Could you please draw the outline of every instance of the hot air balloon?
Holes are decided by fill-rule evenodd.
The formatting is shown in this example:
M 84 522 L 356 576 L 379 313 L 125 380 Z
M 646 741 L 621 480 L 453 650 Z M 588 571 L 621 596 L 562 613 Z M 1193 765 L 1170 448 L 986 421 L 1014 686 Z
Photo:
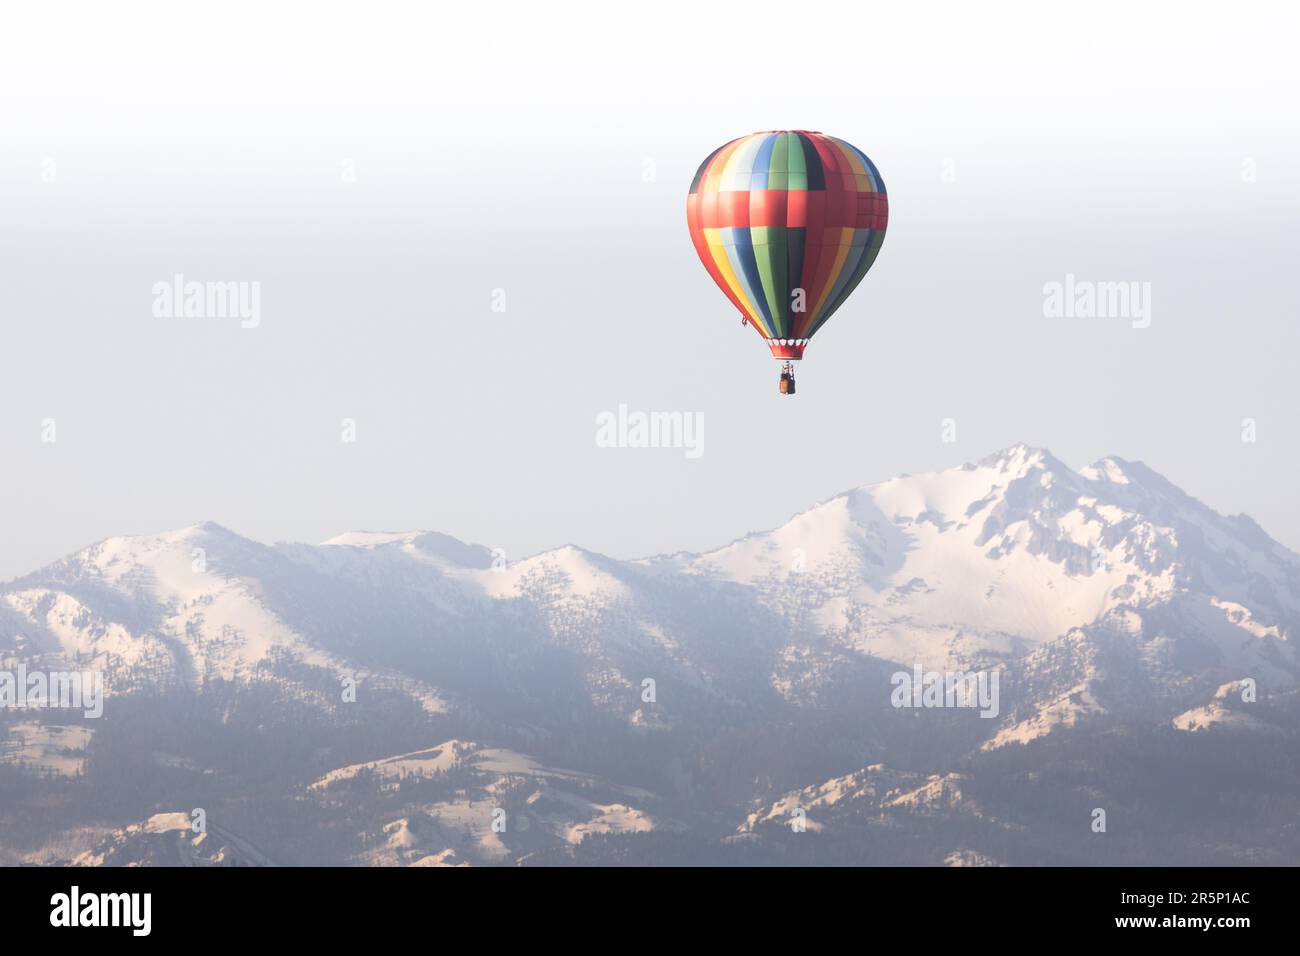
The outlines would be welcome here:
M 843 140 L 814 131 L 764 131 L 732 140 L 709 155 L 697 170 L 687 200 L 687 224 L 699 258 L 722 291 L 741 312 L 742 323 L 753 327 L 767 342 L 773 357 L 783 362 L 779 391 L 795 394 L 794 362 L 801 360 L 807 344 L 851 294 L 874 263 L 884 238 L 888 216 L 887 192 L 877 169 L 864 153 Z

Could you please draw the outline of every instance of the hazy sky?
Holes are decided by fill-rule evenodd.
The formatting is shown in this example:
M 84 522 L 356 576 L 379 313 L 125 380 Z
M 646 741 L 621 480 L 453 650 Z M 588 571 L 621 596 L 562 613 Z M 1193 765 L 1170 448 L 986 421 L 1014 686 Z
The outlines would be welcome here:
M 1297 222 L 1300 218 L 1300 12 L 1278 4 L 1092 4 L 1071 15 L 1027 5 L 775 4 L 243 4 L 26 4 L 6 10 L 0 49 L 0 580 L 110 535 L 156 531 L 213 519 L 257 540 L 320 540 L 346 529 L 436 529 L 519 556 L 571 541 L 621 557 L 718 545 L 856 484 L 958 464 L 1023 439 L 1079 467 L 1107 454 L 1142 460 L 1222 512 L 1246 511 L 1289 547 L 1300 549 Z M 685 194 L 699 161 L 731 137 L 774 128 L 820 129 L 861 147 L 877 164 L 890 192 L 891 225 L 875 269 L 809 347 L 793 400 L 776 393 L 777 365 L 701 268 L 684 225 Z M 1082 280 L 1150 282 L 1150 327 L 1121 318 L 1046 318 L 1043 286 L 1071 274 Z M 187 280 L 259 283 L 260 322 L 155 317 L 153 287 L 180 272 Z M 595 416 L 618 408 L 703 414 L 705 450 L 597 448 Z M 342 442 L 341 419 L 356 421 L 356 442 Z M 942 441 L 942 419 L 956 420 L 956 442 Z M 1244 418 L 1254 419 L 1256 442 L 1242 441 Z

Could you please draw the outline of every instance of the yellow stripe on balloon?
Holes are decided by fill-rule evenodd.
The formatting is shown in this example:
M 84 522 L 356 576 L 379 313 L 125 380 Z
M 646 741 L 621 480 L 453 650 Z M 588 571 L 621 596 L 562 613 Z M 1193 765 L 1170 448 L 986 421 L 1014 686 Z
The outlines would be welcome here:
M 756 309 L 744 283 L 739 281 L 731 265 L 726 246 L 723 242 L 720 228 L 705 228 L 703 232 L 715 264 L 733 293 L 746 307 L 750 320 L 766 338 L 771 338 L 771 332 L 764 323 L 762 313 Z
M 725 161 L 721 176 L 722 181 L 720 187 L 721 191 L 749 190 L 752 178 L 752 173 L 756 155 L 765 140 L 760 134 L 744 139 Z
M 862 176 L 867 175 L 867 171 L 856 151 L 843 141 L 832 137 L 832 140 L 836 145 L 840 154 L 844 157 L 855 176 Z
M 833 142 L 837 144 L 841 152 L 848 157 L 856 182 L 856 187 L 859 192 L 875 193 L 880 190 L 871 173 L 856 150 L 843 140 L 832 138 Z
M 727 165 L 749 138 L 743 137 L 730 142 L 714 157 L 714 161 L 708 165 L 708 171 L 703 182 L 699 183 L 699 193 L 722 193 L 722 179 L 727 169 Z

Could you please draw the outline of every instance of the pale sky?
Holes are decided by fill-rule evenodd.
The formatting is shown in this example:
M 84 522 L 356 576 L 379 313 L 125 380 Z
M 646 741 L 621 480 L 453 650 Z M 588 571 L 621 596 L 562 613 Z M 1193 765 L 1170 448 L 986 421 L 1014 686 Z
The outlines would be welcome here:
M 0 34 L 0 580 L 21 574 L 108 535 L 153 532 L 212 519 L 254 539 L 318 541 L 348 529 L 434 529 L 520 556 L 569 542 L 621 557 L 707 548 L 767 527 L 847 487 L 971 461 L 1019 440 L 1046 447 L 1076 468 L 1108 454 L 1142 460 L 1221 512 L 1247 512 L 1283 543 L 1300 551 L 1296 223 L 1300 218 L 1300 11 L 1275 4 L 1089 4 L 1069 15 L 1040 4 L 880 4 L 404 5 L 370 4 L 31 4 L 7 10 Z M 890 194 L 890 228 L 874 270 L 809 347 L 794 399 L 776 394 L 777 365 L 701 268 L 685 230 L 684 199 L 697 164 L 729 138 L 774 127 L 823 130 L 863 149 L 879 168 Z M 178 273 L 194 281 L 259 283 L 260 322 L 155 317 L 153 287 Z M 1087 281 L 1150 283 L 1151 326 L 1116 318 L 1046 318 L 1043 287 L 1070 274 Z M 704 415 L 704 450 L 598 448 L 595 417 L 619 407 Z M 341 441 L 341 419 L 356 421 L 356 442 Z M 956 442 L 943 442 L 942 419 L 955 419 Z

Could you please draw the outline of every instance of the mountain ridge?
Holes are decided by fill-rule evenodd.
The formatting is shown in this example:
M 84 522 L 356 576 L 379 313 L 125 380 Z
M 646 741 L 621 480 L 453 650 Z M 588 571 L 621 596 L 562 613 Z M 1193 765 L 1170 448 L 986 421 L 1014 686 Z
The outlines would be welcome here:
M 324 670 L 370 670 L 411 679 L 425 705 L 474 691 L 468 674 L 500 656 L 516 660 L 524 648 L 574 672 L 585 696 L 636 726 L 671 727 L 681 716 L 661 709 L 653 720 L 637 699 L 638 670 L 666 674 L 707 698 L 756 701 L 773 692 L 791 704 L 812 706 L 856 659 L 932 669 L 1032 666 L 1031 652 L 1078 634 L 1107 646 L 1111 634 L 1142 641 L 1148 657 L 1170 642 L 1166 657 L 1195 659 L 1199 683 L 1222 685 L 1247 668 L 1277 690 L 1292 688 L 1300 676 L 1292 636 L 1300 625 L 1300 559 L 1248 518 L 1220 515 L 1143 464 L 1108 456 L 1076 472 L 1041 448 L 1019 443 L 962 466 L 856 486 L 794 515 L 783 524 L 698 553 L 683 551 L 627 561 L 569 544 L 508 562 L 498 552 L 434 531 L 344 532 L 317 545 L 255 542 L 211 521 L 151 535 L 110 537 L 0 586 L 0 616 L 46 651 L 116 661 L 118 683 L 145 663 L 171 681 L 199 686 L 206 677 L 243 678 L 284 654 Z M 1082 671 L 1069 683 L 1091 711 L 1104 711 Z M 450 687 L 438 687 L 455 655 L 457 661 Z M 1040 699 L 1032 721 L 1057 702 Z
M 1072 475 L 1120 484 L 1129 484 L 1128 471 L 1134 471 L 1195 506 L 1208 510 L 1224 520 L 1241 522 L 1251 531 L 1262 532 L 1269 542 L 1300 561 L 1300 555 L 1268 536 L 1266 529 L 1245 512 L 1232 515 L 1219 512 L 1184 491 L 1140 459 L 1130 460 L 1110 454 L 1078 469 L 1072 469 L 1044 447 L 1018 442 L 973 461 L 947 468 L 913 474 L 908 473 L 851 487 L 825 498 L 794 514 L 780 527 L 816 509 L 853 494 L 907 480 L 917 480 L 984 467 L 1005 470 L 1008 464 L 1019 462 L 1026 468 L 1036 464 L 1056 466 L 1056 470 Z M 415 528 L 392 530 L 350 529 L 337 533 L 314 545 L 295 541 L 262 542 L 242 535 L 232 529 L 213 520 L 201 520 L 193 524 L 155 532 L 132 535 L 110 535 L 52 562 L 0 583 L 0 587 L 7 587 L 91 549 L 119 540 L 191 536 L 198 533 L 226 535 L 245 543 L 273 548 L 286 545 L 300 545 L 319 547 L 378 547 L 428 536 L 453 542 L 455 546 L 492 553 L 485 545 L 465 541 L 435 529 Z M 656 553 L 628 558 L 617 558 L 572 542 L 567 542 L 529 554 L 514 561 L 524 561 L 571 549 L 615 561 L 639 563 L 712 553 L 777 529 L 767 529 L 748 532 L 717 547 L 700 552 L 682 550 Z
M 198 757 L 214 736 L 232 736 L 230 763 L 265 781 L 255 756 L 275 740 L 284 775 L 268 798 L 351 819 L 367 835 L 345 858 L 355 861 L 431 862 L 568 858 L 667 828 L 721 833 L 723 841 L 770 840 L 794 805 L 814 812 L 810 832 L 854 833 L 867 840 L 939 815 L 964 833 L 1016 831 L 1017 796 L 980 771 L 1060 750 L 1067 782 L 1072 750 L 1123 735 L 1158 753 L 1184 740 L 1245 753 L 1294 739 L 1300 670 L 1293 638 L 1300 626 L 1300 559 L 1245 516 L 1222 516 L 1144 465 L 1110 457 L 1074 472 L 1044 449 L 1018 444 L 962 466 L 861 485 L 717 548 L 623 560 L 569 544 L 515 560 L 435 531 L 346 531 L 318 544 L 256 542 L 212 521 L 155 534 L 110 537 L 0 586 L 0 661 L 103 671 L 109 714 L 173 714 L 141 723 L 100 722 L 75 731 L 47 723 L 0 724 L 0 773 L 13 766 L 111 776 L 120 762 L 146 776 L 209 772 Z M 1000 697 L 986 719 L 975 710 L 898 708 L 892 678 L 912 671 L 996 674 Z M 98 859 L 154 859 L 175 852 L 146 825 L 160 806 L 177 811 L 183 803 L 133 803 Z M 490 762 L 421 766 L 425 755 L 451 741 L 515 755 L 505 771 Z M 507 805 L 538 824 L 517 839 L 481 832 L 481 816 Z M 295 846 L 244 817 L 227 823 L 275 859 L 294 859 Z M 948 843 L 911 860 L 993 859 L 992 844 Z M 168 728 L 209 714 L 184 746 Z M 228 859 L 227 840 L 183 857 Z M 135 751 L 140 733 L 160 738 L 145 755 Z M 543 768 L 572 768 L 563 788 Z

